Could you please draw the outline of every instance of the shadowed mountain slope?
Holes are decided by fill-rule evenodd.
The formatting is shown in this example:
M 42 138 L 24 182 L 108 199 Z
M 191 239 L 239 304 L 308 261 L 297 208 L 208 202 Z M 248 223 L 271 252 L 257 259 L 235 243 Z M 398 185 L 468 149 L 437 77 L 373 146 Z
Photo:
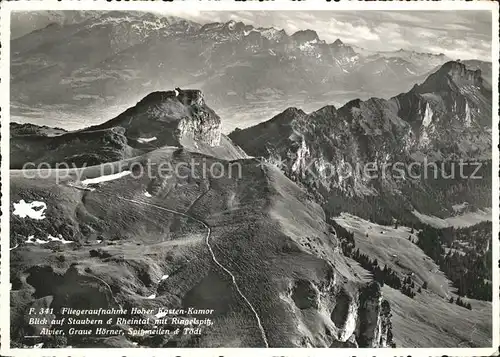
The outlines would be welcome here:
M 230 160 L 247 156 L 238 147 L 234 146 L 228 138 L 221 134 L 221 119 L 205 102 L 202 93 L 196 90 L 183 90 L 178 93 L 172 91 L 151 93 L 135 105 L 113 119 L 101 124 L 81 130 L 68 132 L 63 130 L 48 129 L 31 124 L 11 124 L 11 168 L 20 168 L 27 163 L 31 163 L 29 168 L 33 168 L 42 163 L 48 163 L 53 167 L 57 164 L 65 164 L 77 167 L 87 166 L 134 157 L 163 146 L 181 146 L 196 151 L 204 150 L 209 154 L 213 154 Z

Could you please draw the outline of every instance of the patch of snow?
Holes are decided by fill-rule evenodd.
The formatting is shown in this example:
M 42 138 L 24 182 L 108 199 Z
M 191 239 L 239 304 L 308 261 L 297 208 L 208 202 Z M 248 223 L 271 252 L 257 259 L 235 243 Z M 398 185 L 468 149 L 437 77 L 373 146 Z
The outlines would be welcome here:
M 490 207 L 485 209 L 472 212 L 467 212 L 457 216 L 451 217 L 446 218 L 446 222 L 451 226 L 457 228 L 466 227 L 470 226 L 486 221 L 492 221 L 492 211 Z
M 145 191 L 144 194 L 146 197 L 152 197 L 152 195 L 147 191 Z
M 140 143 L 147 143 L 152 141 L 157 140 L 157 137 L 153 137 L 149 138 L 139 138 L 136 140 Z
M 19 216 L 20 218 L 24 218 L 28 217 L 32 219 L 38 220 L 42 220 L 46 218 L 44 214 L 47 207 L 45 203 L 40 201 L 35 201 L 28 203 L 22 199 L 17 203 L 13 203 L 14 209 L 13 214 Z
M 126 170 L 119 173 L 109 175 L 105 175 L 93 178 L 83 180 L 83 181 L 80 182 L 84 185 L 94 184 L 108 181 L 115 180 L 117 179 L 131 174 L 131 171 Z
M 478 211 L 463 213 L 463 214 L 451 217 L 448 217 L 444 219 L 434 216 L 423 214 L 415 210 L 412 212 L 420 221 L 436 228 L 443 228 L 450 227 L 459 228 L 471 226 L 485 221 L 492 221 L 492 212 L 491 208 L 486 208 Z
M 170 275 L 167 274 L 163 275 L 160 279 L 160 281 L 162 281 L 166 280 L 169 276 Z
M 147 297 L 145 298 L 150 299 L 155 299 L 156 298 L 156 294 L 153 294 Z

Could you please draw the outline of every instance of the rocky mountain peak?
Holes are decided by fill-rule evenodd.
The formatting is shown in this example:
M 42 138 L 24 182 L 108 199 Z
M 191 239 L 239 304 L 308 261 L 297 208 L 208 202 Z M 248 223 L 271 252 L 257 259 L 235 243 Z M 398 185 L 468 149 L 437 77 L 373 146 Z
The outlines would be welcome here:
M 296 32 L 291 36 L 293 40 L 298 41 L 296 42 L 302 43 L 314 41 L 319 41 L 319 37 L 316 31 L 307 29 L 309 30 L 301 30 Z
M 319 109 L 312 113 L 313 116 L 335 116 L 337 112 L 337 108 L 333 105 L 327 105 Z
M 469 70 L 464 63 L 457 61 L 449 61 L 442 66 L 439 71 L 440 72 L 449 76 L 455 80 L 459 80 L 457 79 L 463 80 L 470 81 L 478 85 L 482 83 L 481 76 L 481 70 L 479 69 L 473 70 Z

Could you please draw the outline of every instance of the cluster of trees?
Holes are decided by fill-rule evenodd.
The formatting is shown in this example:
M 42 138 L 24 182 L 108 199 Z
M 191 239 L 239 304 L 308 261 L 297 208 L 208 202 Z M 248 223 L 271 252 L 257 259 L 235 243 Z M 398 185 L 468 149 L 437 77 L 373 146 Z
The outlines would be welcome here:
M 401 183 L 400 193 L 395 193 L 391 190 L 386 190 L 380 182 L 376 180 L 372 182 L 374 188 L 382 194 L 375 196 L 367 196 L 359 197 L 355 195 L 347 195 L 340 189 L 322 190 L 320 194 L 323 198 L 322 205 L 328 216 L 336 216 L 343 212 L 348 212 L 375 223 L 389 226 L 393 224 L 393 218 L 397 219 L 399 225 L 410 226 L 420 229 L 425 226 L 412 212 L 414 209 L 425 214 L 441 217 L 447 216 L 455 203 L 465 201 L 469 202 L 469 209 L 473 209 L 491 206 L 491 186 L 493 169 L 491 160 L 481 161 L 480 171 L 476 172 L 477 164 L 463 166 L 464 175 L 455 175 L 451 178 L 443 178 L 440 174 L 434 175 L 434 169 L 430 169 L 428 177 L 424 177 L 423 172 L 420 173 L 424 181 L 416 183 L 410 180 Z M 450 161 L 445 163 L 437 162 L 438 167 L 444 166 L 444 172 L 449 174 L 454 166 L 458 173 L 457 162 Z M 468 179 L 474 175 L 484 178 L 480 180 Z M 417 166 L 415 170 L 420 170 Z
M 449 228 L 441 229 L 425 226 L 418 234 L 419 239 L 417 245 L 430 257 L 438 264 L 440 268 L 447 276 L 458 290 L 458 295 L 481 300 L 492 301 L 492 255 L 490 243 L 492 236 L 492 232 L 491 221 L 474 226 L 461 229 L 453 229 Z M 444 246 L 452 247 L 446 253 Z M 456 245 L 460 241 L 462 245 Z
M 460 298 L 460 295 L 455 301 L 452 296 L 449 301 L 450 303 L 454 303 L 454 302 L 458 305 L 466 308 L 470 310 L 472 310 L 472 307 L 470 303 L 466 302 Z

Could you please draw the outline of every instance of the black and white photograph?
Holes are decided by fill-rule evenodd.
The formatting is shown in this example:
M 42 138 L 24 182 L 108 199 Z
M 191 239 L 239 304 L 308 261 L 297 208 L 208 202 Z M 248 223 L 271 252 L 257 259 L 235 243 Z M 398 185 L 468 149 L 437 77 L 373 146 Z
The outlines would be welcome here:
M 311 351 L 358 349 L 384 349 L 389 357 L 406 348 L 413 355 L 448 354 L 486 356 L 499 351 L 498 138 L 498 3 L 431 9 L 341 9 L 326 2 L 324 11 L 298 9 L 290 0 L 287 11 L 255 6 L 239 10 L 167 4 L 128 8 L 117 2 L 90 10 L 75 3 L 35 10 L 15 4 L 1 13 L 9 18 L 8 34 L 2 33 L 2 196 L 2 345 L 11 355 L 27 349 L 35 355 L 68 355 L 73 350 L 127 349 L 127 354 L 162 349 L 205 349 L 306 348 Z

